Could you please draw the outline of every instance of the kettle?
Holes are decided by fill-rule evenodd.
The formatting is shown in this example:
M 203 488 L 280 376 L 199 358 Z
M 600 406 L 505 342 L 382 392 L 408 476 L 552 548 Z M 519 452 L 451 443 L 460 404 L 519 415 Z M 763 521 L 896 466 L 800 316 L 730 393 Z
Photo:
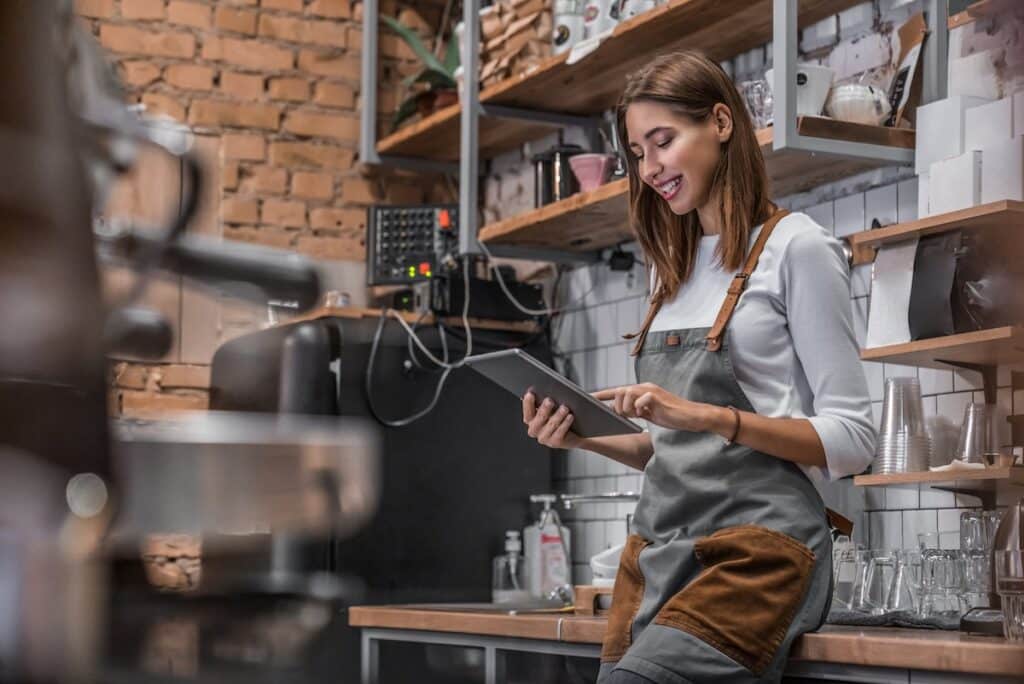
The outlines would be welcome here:
M 994 536 L 992 549 L 993 555 L 991 564 L 992 572 L 990 579 L 992 590 L 992 608 L 1000 607 L 999 597 L 995 590 L 996 584 L 994 575 L 995 569 L 995 561 L 994 552 L 999 551 L 1014 551 L 1024 549 L 1024 496 L 1019 501 L 1009 506 L 1002 516 Z
M 572 171 L 568 161 L 571 156 L 583 153 L 583 149 L 577 145 L 565 144 L 567 145 L 557 145 L 540 154 L 534 156 L 531 160 L 534 167 L 535 179 L 535 209 L 550 203 L 559 201 L 579 191 L 579 186 L 576 178 Z

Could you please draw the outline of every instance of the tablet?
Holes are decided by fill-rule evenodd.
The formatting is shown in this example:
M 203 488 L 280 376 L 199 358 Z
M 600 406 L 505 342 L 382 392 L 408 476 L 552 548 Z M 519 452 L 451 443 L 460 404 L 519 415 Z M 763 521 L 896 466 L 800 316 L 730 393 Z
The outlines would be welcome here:
M 575 416 L 571 431 L 584 438 L 629 434 L 642 432 L 642 428 L 631 421 L 618 415 L 609 407 L 563 376 L 557 373 L 521 349 L 511 349 L 469 357 L 466 361 L 467 365 L 512 393 L 520 399 L 529 391 L 533 391 L 538 403 L 549 397 L 558 405 L 566 405 Z

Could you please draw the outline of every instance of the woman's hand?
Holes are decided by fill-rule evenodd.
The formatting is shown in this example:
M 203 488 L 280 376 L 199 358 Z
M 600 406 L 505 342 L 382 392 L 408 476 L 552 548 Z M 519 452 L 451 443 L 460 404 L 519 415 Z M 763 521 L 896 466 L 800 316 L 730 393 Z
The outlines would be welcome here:
M 605 389 L 592 394 L 599 400 L 612 402 L 611 408 L 619 415 L 629 418 L 640 418 L 666 428 L 690 431 L 707 431 L 711 425 L 711 419 L 717 407 L 684 399 L 651 382 Z
M 566 406 L 556 407 L 552 399 L 545 399 L 538 408 L 536 404 L 536 398 L 532 392 L 527 392 L 522 401 L 523 415 L 523 421 L 528 427 L 528 434 L 542 445 L 552 448 L 565 449 L 579 448 L 583 440 L 577 435 L 569 431 L 575 418 Z

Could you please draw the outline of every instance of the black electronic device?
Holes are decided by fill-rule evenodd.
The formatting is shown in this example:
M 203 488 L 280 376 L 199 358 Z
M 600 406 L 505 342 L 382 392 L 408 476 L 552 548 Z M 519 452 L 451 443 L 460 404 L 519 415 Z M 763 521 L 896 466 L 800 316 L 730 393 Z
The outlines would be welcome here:
M 470 302 L 468 315 L 473 318 L 510 321 L 530 320 L 532 316 L 515 307 L 496 280 L 487 280 L 470 276 L 469 280 Z M 461 316 L 463 312 L 465 284 L 463 276 L 456 270 L 451 273 L 438 277 L 431 282 L 431 309 L 435 314 L 443 316 Z M 543 291 L 540 285 L 510 281 L 506 276 L 506 285 L 512 295 L 523 307 L 534 310 L 545 310 L 546 306 L 543 299 Z
M 448 204 L 435 205 L 373 206 L 368 209 L 367 230 L 367 250 L 368 258 L 367 285 L 405 284 L 428 281 L 437 274 L 444 259 L 458 250 L 458 205 Z

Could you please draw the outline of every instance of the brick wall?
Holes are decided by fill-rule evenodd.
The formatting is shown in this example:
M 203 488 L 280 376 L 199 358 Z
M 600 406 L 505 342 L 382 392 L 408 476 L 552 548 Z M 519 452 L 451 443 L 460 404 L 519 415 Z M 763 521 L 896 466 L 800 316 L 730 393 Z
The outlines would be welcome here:
M 361 26 L 361 3 L 353 0 L 75 0 L 76 11 L 115 64 L 131 102 L 142 102 L 149 113 L 168 115 L 201 134 L 221 137 L 219 229 L 224 238 L 288 249 L 322 260 L 364 262 L 365 205 L 380 202 L 422 203 L 435 195 L 435 181 L 407 174 L 371 171 L 358 164 Z M 400 79 L 417 69 L 411 53 L 395 36 L 383 34 L 380 43 L 380 89 L 381 131 L 385 129 L 402 93 Z M 198 406 L 201 387 L 172 388 L 165 399 L 152 399 L 166 387 L 158 381 L 140 389 L 128 385 L 112 405 L 130 412 L 145 392 L 150 398 L 145 408 Z M 384 0 L 381 10 L 426 33 L 436 27 L 442 7 L 426 0 L 399 6 L 394 0 Z M 151 366 L 140 366 L 129 373 L 134 380 L 161 374 Z

